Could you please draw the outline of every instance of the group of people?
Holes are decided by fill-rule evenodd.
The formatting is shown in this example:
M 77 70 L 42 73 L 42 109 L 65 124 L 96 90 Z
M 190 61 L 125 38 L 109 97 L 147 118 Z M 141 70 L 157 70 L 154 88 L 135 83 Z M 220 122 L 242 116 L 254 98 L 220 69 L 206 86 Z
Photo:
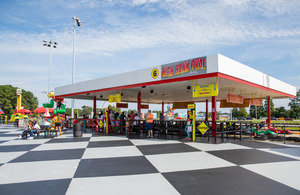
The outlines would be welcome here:
M 34 138 L 34 134 L 38 132 L 37 131 L 41 129 L 40 125 L 35 121 L 31 120 L 28 120 L 27 124 L 27 128 L 23 130 L 21 134 L 18 137 L 18 139 L 26 138 L 27 136 L 27 139 L 32 139 Z M 57 131 L 59 131 L 59 135 L 61 136 L 62 135 L 61 130 L 62 125 L 63 121 L 63 119 L 60 114 L 57 114 L 52 120 L 48 119 L 46 120 L 42 119 L 41 124 L 42 125 L 46 125 L 44 126 L 50 130 L 53 128 Z M 28 138 L 28 134 L 29 132 L 30 136 Z
M 126 116 L 124 111 L 123 113 L 122 111 L 121 116 L 118 112 L 114 113 L 110 110 L 109 114 L 110 124 L 110 129 L 112 130 L 117 129 L 115 130 L 120 131 L 124 126 L 126 131 L 129 134 L 131 134 L 134 126 L 138 126 L 140 118 L 140 114 L 139 113 L 135 113 L 132 111 Z M 102 116 L 100 112 L 100 120 L 103 115 Z
M 40 126 L 36 123 L 31 120 L 29 120 L 27 124 L 28 128 L 23 130 L 21 134 L 18 136 L 18 140 L 19 139 L 26 137 L 27 137 L 27 139 L 33 139 L 33 137 L 34 133 L 38 133 L 37 132 L 40 128 Z M 28 133 L 30 133 L 30 135 L 28 138 L 27 136 Z
M 110 126 L 109 127 L 111 131 L 115 130 L 119 132 L 125 127 L 125 130 L 127 134 L 131 134 L 133 132 L 133 128 L 139 126 L 141 118 L 139 113 L 135 113 L 132 111 L 126 116 L 124 111 L 120 114 L 117 112 L 114 113 L 111 109 L 109 113 Z M 146 119 L 147 124 L 148 136 L 146 137 L 153 137 L 153 115 L 149 109 L 148 112 Z M 104 122 L 104 131 L 106 131 L 106 126 L 105 117 L 103 113 L 104 112 L 100 112 L 97 118 Z

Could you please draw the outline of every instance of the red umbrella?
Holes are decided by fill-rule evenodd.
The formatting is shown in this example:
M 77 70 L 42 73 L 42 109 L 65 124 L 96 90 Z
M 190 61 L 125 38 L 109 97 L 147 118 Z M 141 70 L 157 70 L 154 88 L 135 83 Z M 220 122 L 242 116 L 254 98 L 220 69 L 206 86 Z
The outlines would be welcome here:
M 4 114 L 5 113 L 1 110 L 3 109 L 0 109 L 0 114 Z
M 16 113 L 31 113 L 31 111 L 27 109 L 21 109 Z
M 34 111 L 34 113 L 43 113 L 47 112 L 47 109 L 43 107 L 38 107 L 40 108 L 36 108 Z M 49 112 L 53 112 L 53 109 L 52 108 L 48 108 Z

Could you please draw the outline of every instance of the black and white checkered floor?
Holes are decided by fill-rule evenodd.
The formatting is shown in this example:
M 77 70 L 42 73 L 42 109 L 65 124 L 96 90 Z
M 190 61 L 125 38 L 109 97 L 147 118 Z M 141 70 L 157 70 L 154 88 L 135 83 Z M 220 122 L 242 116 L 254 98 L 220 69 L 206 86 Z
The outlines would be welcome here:
M 262 142 L 242 142 L 215 144 L 184 142 L 176 140 L 154 139 L 131 139 L 124 136 L 109 136 L 87 133 L 81 138 L 73 138 L 71 130 L 59 137 L 52 139 L 43 138 L 30 140 L 18 140 L 16 135 L 20 134 L 20 130 L 6 125 L 0 125 L 0 194 L 100 194 L 242 194 L 300 194 L 300 145 L 287 145 Z

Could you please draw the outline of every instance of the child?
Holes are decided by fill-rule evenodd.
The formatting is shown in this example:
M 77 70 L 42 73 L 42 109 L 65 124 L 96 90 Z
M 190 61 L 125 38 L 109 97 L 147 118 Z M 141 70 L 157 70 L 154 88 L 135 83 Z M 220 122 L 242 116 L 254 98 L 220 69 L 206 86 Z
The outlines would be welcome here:
M 187 126 L 186 124 L 185 130 L 187 133 L 186 141 L 187 140 L 192 140 L 191 137 L 192 127 L 190 119 L 187 119 Z

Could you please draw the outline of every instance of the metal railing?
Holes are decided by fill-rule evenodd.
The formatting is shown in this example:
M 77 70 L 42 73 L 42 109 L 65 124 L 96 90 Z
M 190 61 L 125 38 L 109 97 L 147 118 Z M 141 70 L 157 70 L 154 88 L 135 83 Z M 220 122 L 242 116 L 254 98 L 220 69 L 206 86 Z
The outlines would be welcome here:
M 236 140 L 255 139 L 259 137 L 266 137 L 259 135 L 254 136 L 253 129 L 259 129 L 260 123 L 255 123 L 244 121 L 231 122 L 229 121 L 206 121 L 198 120 L 195 121 L 196 127 L 196 139 L 203 139 L 207 138 L 207 142 L 215 142 L 213 143 L 223 142 L 231 140 Z M 153 120 L 153 131 L 155 135 L 159 138 L 163 137 L 166 139 L 173 138 L 181 139 L 186 135 L 185 128 L 188 122 L 181 120 Z M 146 120 L 129 120 L 128 122 L 133 125 L 126 126 L 126 120 L 109 120 L 109 126 L 108 133 L 131 133 L 131 129 L 134 134 L 142 135 L 146 135 L 147 129 Z M 279 129 L 285 129 L 292 126 L 295 130 L 293 136 L 286 134 L 285 130 L 283 134 L 276 134 L 276 136 L 270 137 L 268 138 L 275 141 L 282 141 L 286 144 L 286 141 L 300 141 L 300 124 L 291 124 L 282 123 L 278 124 L 272 124 L 270 125 Z M 78 123 L 82 123 L 84 132 L 88 129 L 97 132 L 104 132 L 104 122 L 102 119 L 103 125 L 101 129 L 99 125 L 100 119 L 78 119 Z M 202 122 L 207 125 L 208 129 L 203 135 L 200 132 L 197 128 Z M 72 128 L 72 120 L 68 120 L 68 127 Z M 113 121 L 114 126 L 110 125 Z

